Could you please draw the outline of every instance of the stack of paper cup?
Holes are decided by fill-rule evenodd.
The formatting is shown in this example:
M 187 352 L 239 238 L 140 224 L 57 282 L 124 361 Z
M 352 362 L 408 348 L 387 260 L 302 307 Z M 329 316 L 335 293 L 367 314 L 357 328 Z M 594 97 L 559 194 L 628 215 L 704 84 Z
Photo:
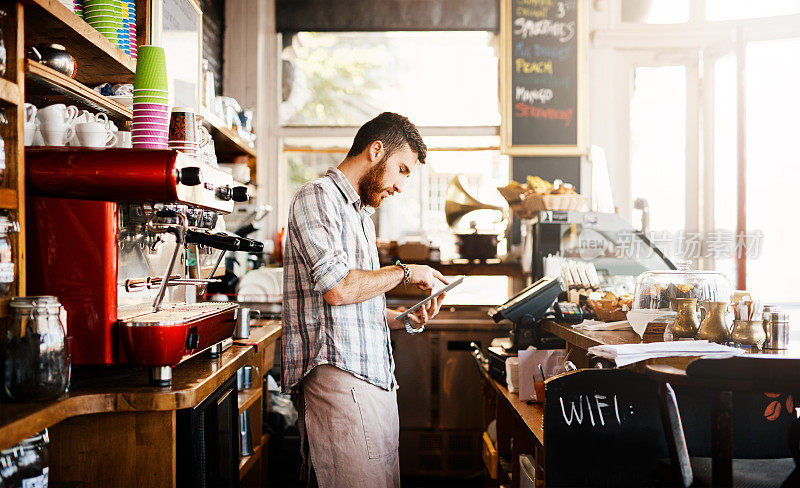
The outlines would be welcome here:
M 133 107 L 132 142 L 133 148 L 164 149 L 168 148 L 167 142 L 170 114 L 168 110 L 168 82 L 164 49 L 156 46 L 139 46 L 136 72 L 134 80 Z
M 83 19 L 110 41 L 127 54 L 132 54 L 131 27 L 135 33 L 135 7 L 132 8 L 128 0 L 83 0 Z
M 79 17 L 83 18 L 83 0 L 72 0 L 73 8 L 74 13 L 78 15 Z
M 135 60 L 137 59 L 136 17 L 135 0 L 123 0 L 127 5 L 127 16 L 129 39 L 130 41 L 128 54 Z

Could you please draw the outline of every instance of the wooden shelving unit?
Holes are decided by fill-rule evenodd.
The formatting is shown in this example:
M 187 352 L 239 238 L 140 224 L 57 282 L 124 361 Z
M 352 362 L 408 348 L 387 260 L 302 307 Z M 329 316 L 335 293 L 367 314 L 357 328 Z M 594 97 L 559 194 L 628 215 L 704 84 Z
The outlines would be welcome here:
M 7 120 L 7 124 L 0 128 L 5 142 L 6 154 L 3 181 L 0 187 L 0 212 L 17 222 L 19 230 L 9 235 L 12 245 L 13 261 L 15 265 L 15 282 L 9 296 L 24 296 L 26 292 L 25 229 L 25 183 L 24 142 L 23 128 L 24 122 L 24 98 L 25 92 L 23 63 L 25 40 L 24 36 L 25 14 L 24 7 L 19 3 L 10 3 L 3 27 L 5 36 L 7 63 L 5 77 L 0 77 L 0 107 Z M 6 316 L 8 312 L 8 303 L 11 298 L 7 297 L 0 300 L 0 316 Z
M 204 123 L 209 130 L 214 140 L 215 148 L 218 155 L 225 159 L 232 159 L 238 156 L 256 157 L 256 151 L 234 131 L 226 126 L 225 122 L 216 115 L 206 109 L 201 109 L 200 113 L 204 119 Z
M 24 30 L 27 45 L 35 45 L 41 43 L 56 43 L 64 45 L 75 59 L 77 67 L 75 78 L 83 84 L 91 86 L 105 82 L 120 83 L 133 83 L 135 71 L 135 61 L 104 37 L 96 30 L 57 0 L 24 0 L 26 20 Z
M 253 449 L 253 453 L 252 455 L 241 458 L 239 466 L 239 472 L 240 480 L 244 478 L 255 464 L 260 460 L 262 451 L 262 445 L 255 445 Z
M 238 392 L 238 409 L 240 414 L 249 408 L 257 401 L 261 399 L 262 395 L 262 389 L 260 383 L 250 388 Z
M 18 194 L 16 189 L 8 188 L 0 188 L 0 209 L 4 209 L 15 210 L 18 208 Z
M 64 103 L 68 105 L 74 105 L 80 109 L 106 113 L 111 120 L 118 124 L 127 122 L 132 120 L 132 110 L 119 104 L 77 81 L 66 76 L 40 63 L 30 60 L 25 60 L 26 100 L 39 106 L 54 103 Z
M 6 79 L 0 78 L 0 99 L 7 104 L 13 105 L 15 106 L 18 102 L 20 98 L 20 93 L 18 85 Z

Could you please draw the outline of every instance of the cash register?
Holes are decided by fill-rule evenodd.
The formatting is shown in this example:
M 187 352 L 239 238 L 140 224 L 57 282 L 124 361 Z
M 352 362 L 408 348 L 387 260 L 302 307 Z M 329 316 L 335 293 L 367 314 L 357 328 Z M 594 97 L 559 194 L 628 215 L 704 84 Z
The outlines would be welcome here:
M 565 342 L 561 339 L 542 330 L 541 322 L 548 314 L 561 293 L 566 290 L 562 278 L 553 276 L 545 276 L 526 288 L 503 304 L 490 310 L 489 314 L 496 323 L 506 320 L 513 322 L 513 328 L 510 333 L 511 347 L 507 348 L 496 346 L 489 347 L 489 374 L 499 381 L 505 382 L 505 362 L 508 357 L 517 356 L 517 351 L 533 346 L 539 349 L 560 349 L 565 348 Z

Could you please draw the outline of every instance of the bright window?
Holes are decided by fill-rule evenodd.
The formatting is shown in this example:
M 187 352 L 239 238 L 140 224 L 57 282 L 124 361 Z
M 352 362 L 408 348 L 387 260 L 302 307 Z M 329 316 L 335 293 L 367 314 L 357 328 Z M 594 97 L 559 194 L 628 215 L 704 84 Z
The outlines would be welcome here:
M 284 50 L 284 101 L 281 106 L 281 121 L 283 125 L 304 126 L 359 126 L 382 111 L 392 111 L 406 115 L 418 126 L 473 126 L 498 125 L 500 121 L 498 106 L 498 61 L 494 46 L 495 37 L 489 32 L 399 32 L 315 33 L 303 32 L 294 36 L 291 47 Z
M 690 17 L 690 0 L 622 0 L 620 4 L 622 20 L 624 22 L 655 24 L 673 24 L 686 23 Z
M 749 43 L 746 51 L 747 141 L 747 232 L 753 236 L 753 246 L 758 235 L 764 234 L 758 249 L 753 249 L 747 264 L 747 288 L 760 296 L 779 302 L 798 302 L 798 287 L 793 276 L 798 267 L 796 254 L 800 246 L 800 229 L 794 217 L 797 206 L 797 183 L 800 179 L 800 165 L 797 160 L 797 146 L 798 134 L 797 115 L 800 111 L 800 98 L 796 94 L 796 80 L 800 78 L 800 38 Z
M 648 201 L 650 213 L 650 230 L 658 232 L 668 232 L 674 235 L 685 228 L 686 191 L 686 70 L 684 66 L 637 67 L 634 72 L 634 87 L 630 102 L 630 128 L 631 186 L 633 201 L 640 197 Z
M 737 228 L 737 186 L 738 172 L 737 149 L 737 128 L 736 59 L 734 55 L 729 54 L 718 59 L 714 66 L 714 116 L 713 120 L 714 132 L 714 216 L 714 231 L 721 235 L 728 234 L 733 236 Z M 714 257 L 713 265 L 716 270 L 725 273 L 732 283 L 736 283 L 736 254 L 727 252 Z
M 706 0 L 706 15 L 708 20 L 713 21 L 720 21 L 766 17 L 800 13 L 800 0 L 764 0 L 760 1 L 744 0 Z

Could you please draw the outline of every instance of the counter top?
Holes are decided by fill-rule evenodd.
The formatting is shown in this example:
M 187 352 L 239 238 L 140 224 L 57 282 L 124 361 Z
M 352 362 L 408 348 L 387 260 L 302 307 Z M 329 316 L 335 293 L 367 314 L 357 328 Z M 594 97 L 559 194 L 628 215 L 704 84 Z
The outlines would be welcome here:
M 209 358 L 202 355 L 194 357 L 174 367 L 171 387 L 148 387 L 148 372 L 146 368 L 116 368 L 100 372 L 74 374 L 69 392 L 57 400 L 33 403 L 3 403 L 0 409 L 0 449 L 5 449 L 34 434 L 69 417 L 96 413 L 128 411 L 166 411 L 193 407 L 198 404 L 255 355 L 255 349 L 278 339 L 281 331 L 280 320 L 258 321 L 251 328 L 251 337 L 245 341 L 236 342 L 217 358 Z
M 543 423 L 544 407 L 542 403 L 533 403 L 529 404 L 520 400 L 518 393 L 513 393 L 508 390 L 506 386 L 497 381 L 490 376 L 486 367 L 479 365 L 479 369 L 484 378 L 500 395 L 504 397 L 526 426 L 534 435 L 540 445 L 544 446 Z
M 601 345 L 637 344 L 642 342 L 642 338 L 632 330 L 602 331 L 590 331 L 574 328 L 569 324 L 563 324 L 548 319 L 543 322 L 543 327 L 545 331 L 553 334 L 563 339 L 567 342 L 581 349 L 587 349 L 594 346 Z

